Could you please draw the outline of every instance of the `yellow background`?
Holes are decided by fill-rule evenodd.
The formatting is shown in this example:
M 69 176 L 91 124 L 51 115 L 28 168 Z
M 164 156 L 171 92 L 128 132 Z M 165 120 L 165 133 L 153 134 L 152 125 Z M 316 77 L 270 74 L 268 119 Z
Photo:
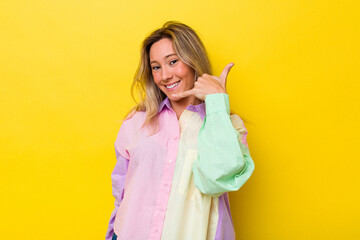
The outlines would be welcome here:
M 355 1 L 299 1 L 283 0 L 271 1 L 259 0 L 237 1 L 136 1 L 98 0 L 16 1 L 0 0 L 0 184 L 0 239 L 103 239 L 113 205 L 110 175 L 115 164 L 114 141 L 122 119 L 133 103 L 129 89 L 139 58 L 140 45 L 145 36 L 168 20 L 182 21 L 197 30 L 208 50 L 216 75 L 229 62 L 236 63 L 227 80 L 232 110 L 244 119 L 249 132 L 248 142 L 256 167 L 253 176 L 238 192 L 230 194 L 233 218 L 238 239 L 252 240 L 313 239 L 360 239 L 359 148 L 360 92 L 359 75 L 359 4 Z

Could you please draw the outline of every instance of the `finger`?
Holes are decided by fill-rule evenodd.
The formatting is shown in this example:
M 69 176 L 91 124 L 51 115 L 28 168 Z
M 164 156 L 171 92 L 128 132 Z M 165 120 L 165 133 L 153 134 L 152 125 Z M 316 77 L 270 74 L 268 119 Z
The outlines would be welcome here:
M 230 70 L 234 65 L 233 63 L 228 63 L 230 64 L 226 65 L 219 77 L 221 79 L 224 81 L 226 81 L 227 77 L 228 74 Z
M 176 94 L 172 94 L 172 95 L 174 98 L 179 100 L 179 99 L 187 97 L 193 95 L 195 95 L 196 91 L 194 88 L 192 89 L 191 89 L 187 91 L 185 91 L 181 93 Z

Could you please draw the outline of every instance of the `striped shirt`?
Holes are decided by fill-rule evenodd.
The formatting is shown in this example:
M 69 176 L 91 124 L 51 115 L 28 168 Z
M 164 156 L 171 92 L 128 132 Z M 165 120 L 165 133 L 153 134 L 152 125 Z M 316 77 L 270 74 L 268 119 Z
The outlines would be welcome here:
M 159 130 L 156 134 L 149 136 L 149 132 L 142 127 L 146 116 L 146 112 L 137 112 L 130 118 L 123 122 L 115 142 L 115 146 L 117 161 L 112 176 L 113 194 L 115 198 L 115 208 L 111 216 L 106 238 L 110 240 L 115 231 L 119 240 L 170 240 L 205 239 L 228 240 L 235 239 L 227 192 L 238 190 L 247 180 L 251 175 L 254 169 L 254 164 L 250 156 L 246 140 L 247 131 L 242 120 L 236 115 L 230 115 L 229 98 L 227 94 L 220 93 L 206 96 L 205 102 L 198 105 L 190 105 L 186 108 L 178 120 L 167 97 L 159 107 Z

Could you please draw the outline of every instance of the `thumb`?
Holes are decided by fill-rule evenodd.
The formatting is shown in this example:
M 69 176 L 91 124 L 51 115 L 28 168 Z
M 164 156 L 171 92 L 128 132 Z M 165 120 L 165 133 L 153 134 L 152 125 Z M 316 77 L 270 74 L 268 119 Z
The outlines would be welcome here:
M 228 74 L 230 70 L 234 65 L 233 63 L 228 63 L 230 64 L 226 65 L 219 77 L 221 80 L 226 81 L 227 77 Z
M 193 89 L 195 88 L 191 89 L 187 91 L 181 92 L 183 93 L 172 94 L 172 95 L 175 99 L 179 100 L 186 97 L 193 95 L 195 95 L 195 89 Z

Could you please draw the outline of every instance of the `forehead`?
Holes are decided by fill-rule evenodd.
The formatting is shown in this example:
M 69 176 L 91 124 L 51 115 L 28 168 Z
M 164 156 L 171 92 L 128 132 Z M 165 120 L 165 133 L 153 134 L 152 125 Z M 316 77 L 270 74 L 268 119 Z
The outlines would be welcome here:
M 151 47 L 149 53 L 150 61 L 160 61 L 167 57 L 168 55 L 176 53 L 174 49 L 172 40 L 168 39 L 169 38 L 164 38 L 154 43 Z

